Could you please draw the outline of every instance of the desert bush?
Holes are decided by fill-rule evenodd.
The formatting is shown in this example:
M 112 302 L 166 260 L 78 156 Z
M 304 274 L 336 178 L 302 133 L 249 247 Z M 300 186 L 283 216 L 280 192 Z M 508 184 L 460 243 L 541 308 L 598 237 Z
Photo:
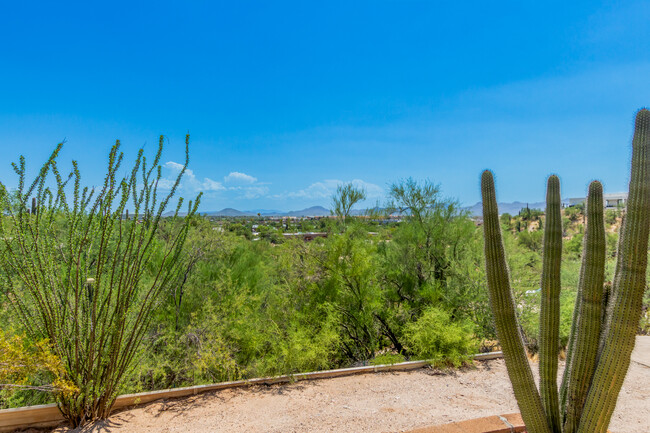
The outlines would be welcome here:
M 151 344 L 146 347 L 147 354 L 138 365 L 129 388 L 129 392 L 137 392 L 150 389 L 163 389 L 202 384 L 237 380 L 242 377 L 232 349 L 220 334 L 220 330 L 211 323 L 193 323 L 181 331 L 177 331 L 172 327 L 156 330 L 151 337 Z
M 8 283 L 7 296 L 17 318 L 32 341 L 48 340 L 49 350 L 63 363 L 63 378 L 75 385 L 74 393 L 56 393 L 56 401 L 64 416 L 75 426 L 107 416 L 131 369 L 152 317 L 152 311 L 179 271 L 177 265 L 192 217 L 196 211 L 199 201 L 189 202 L 187 218 L 177 218 L 183 200 L 179 200 L 174 218 L 163 221 L 162 215 L 180 182 L 184 167 L 165 195 L 159 194 L 161 171 L 159 162 L 163 146 L 163 137 L 149 167 L 141 149 L 126 177 L 118 178 L 123 159 L 119 141 L 111 148 L 108 160 L 108 170 L 100 189 L 82 187 L 80 174 L 76 161 L 68 177 L 61 174 L 56 160 L 63 145 L 59 144 L 31 184 L 26 184 L 25 158 L 13 167 L 19 178 L 15 201 L 4 185 L 0 183 L 0 236 L 1 242 L 0 263 Z M 166 243 L 157 236 L 162 225 L 167 226 L 169 236 Z M 133 208 L 132 220 L 125 217 L 129 203 Z M 33 196 L 31 210 L 28 201 Z
M 577 222 L 579 219 L 584 218 L 584 208 L 585 210 L 584 204 L 580 204 L 573 206 L 569 207 L 564 210 L 564 215 L 572 222 Z
M 518 243 L 523 246 L 533 251 L 541 251 L 542 245 L 543 232 L 538 230 L 539 231 L 533 231 L 531 232 L 526 230 L 518 234 Z
M 582 247 L 584 235 L 580 233 L 577 233 L 570 239 L 564 243 L 564 249 L 567 254 L 572 255 L 579 257 L 582 252 Z
M 418 320 L 405 326 L 405 337 L 411 351 L 418 359 L 431 360 L 432 364 L 439 366 L 448 365 L 459 366 L 470 360 L 471 356 L 478 351 L 478 345 L 473 333 L 473 325 L 467 321 L 453 320 L 449 313 L 439 308 L 432 306 L 427 308 Z
M 540 312 L 538 306 L 540 303 L 540 292 L 527 295 L 526 303 L 522 305 L 518 309 L 517 316 L 520 324 L 525 345 L 530 355 L 537 354 L 539 350 L 540 334 Z M 562 349 L 566 349 L 571 329 L 573 312 L 576 296 L 576 291 L 564 289 L 560 295 L 559 345 Z
M 42 340 L 32 344 L 24 334 L 9 334 L 0 328 L 0 408 L 4 405 L 11 405 L 1 403 L 10 401 L 19 402 L 42 403 L 49 400 L 49 396 L 33 397 L 33 394 L 25 391 L 38 391 L 42 393 L 57 393 L 69 395 L 76 392 L 77 388 L 69 381 L 65 379 L 65 370 L 61 359 L 52 353 L 47 340 Z

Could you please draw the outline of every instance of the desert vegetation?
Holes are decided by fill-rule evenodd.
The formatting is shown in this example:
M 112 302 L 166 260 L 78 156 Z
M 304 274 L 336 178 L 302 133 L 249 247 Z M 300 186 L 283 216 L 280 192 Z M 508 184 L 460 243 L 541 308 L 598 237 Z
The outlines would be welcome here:
M 15 166 L 19 179 L 18 190 L 1 189 L 2 221 L 0 225 L 2 276 L 0 311 L 0 347 L 11 348 L 2 351 L 0 407 L 14 407 L 55 401 L 74 426 L 107 414 L 117 394 L 373 363 L 393 363 L 408 359 L 427 359 L 441 367 L 461 366 L 475 353 L 499 346 L 488 298 L 482 223 L 452 199 L 443 196 L 434 181 L 396 180 L 389 190 L 389 200 L 360 216 L 350 210 L 365 194 L 351 185 L 342 185 L 333 198 L 332 217 L 280 219 L 260 217 L 223 218 L 199 216 L 195 197 L 187 207 L 171 203 L 178 183 L 161 190 L 159 164 L 163 144 L 150 162 L 140 152 L 125 179 L 116 178 L 123 159 L 117 143 L 110 151 L 105 184 L 96 190 L 85 188 L 76 163 L 69 177 L 58 172 L 57 148 L 32 183 L 26 181 L 24 160 Z M 547 217 L 540 209 L 525 209 L 518 215 L 502 214 L 499 220 L 510 271 L 514 304 L 524 342 L 530 356 L 540 351 L 540 276 Z M 563 241 L 558 315 L 558 348 L 568 346 L 583 252 L 584 206 L 558 210 Z M 624 210 L 606 216 L 604 282 L 611 282 L 617 253 L 617 233 Z M 311 231 L 328 234 L 309 242 L 283 234 Z M 643 316 L 636 331 L 649 332 L 646 291 Z M 20 360 L 39 353 L 29 365 Z
M 587 225 L 585 230 L 583 256 L 567 354 L 567 363 L 559 391 L 557 385 L 559 347 L 562 240 L 560 181 L 556 175 L 549 176 L 547 190 L 547 226 L 544 234 L 543 261 L 541 280 L 539 391 L 535 383 L 519 332 L 501 234 L 493 175 L 488 169 L 482 175 L 483 214 L 485 219 L 485 250 L 486 268 L 491 307 L 494 313 L 497 335 L 502 346 L 509 375 L 527 430 L 532 433 L 586 433 L 607 431 L 625 377 L 629 367 L 640 317 L 643 313 L 643 298 L 646 287 L 650 202 L 650 112 L 644 108 L 637 113 L 634 133 L 631 175 L 625 223 L 621 227 L 616 268 L 612 284 L 604 284 L 607 249 L 604 220 L 603 186 L 599 181 L 590 183 L 587 201 Z

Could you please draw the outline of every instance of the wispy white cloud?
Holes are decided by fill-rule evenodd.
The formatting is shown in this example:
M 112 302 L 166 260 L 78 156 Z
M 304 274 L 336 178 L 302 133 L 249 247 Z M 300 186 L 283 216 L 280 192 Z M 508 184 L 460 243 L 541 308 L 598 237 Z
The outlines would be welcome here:
M 183 164 L 177 163 L 173 161 L 168 161 L 164 166 L 177 173 L 181 171 L 183 167 Z M 187 174 L 193 176 L 193 171 L 187 168 L 186 173 Z
M 240 185 L 253 184 L 257 182 L 257 178 L 247 174 L 240 172 L 235 171 L 230 173 L 224 177 L 224 182 L 230 184 L 236 184 Z
M 186 191 L 194 193 L 198 192 L 211 193 L 210 197 L 216 197 L 214 193 L 219 192 L 234 199 L 255 199 L 268 196 L 269 192 L 269 187 L 259 181 L 256 177 L 243 173 L 234 171 L 225 176 L 223 182 L 216 181 L 207 177 L 200 178 L 190 169 L 186 169 L 180 187 Z M 167 170 L 166 176 L 159 181 L 159 187 L 162 189 L 169 189 L 172 187 L 177 175 L 182 170 L 183 165 L 173 161 L 169 161 L 162 166 Z
M 197 178 L 192 169 L 186 169 L 181 183 L 181 187 L 195 192 L 203 191 L 207 192 L 220 191 L 226 189 L 221 182 L 205 177 L 201 180 Z M 169 161 L 163 165 L 169 170 L 169 176 L 162 178 L 159 183 L 159 187 L 163 189 L 168 189 L 172 187 L 176 177 L 183 167 L 183 165 L 173 161 Z
M 228 191 L 237 191 L 238 193 L 237 199 L 254 199 L 264 197 L 269 194 L 269 189 L 263 182 L 258 182 L 258 178 L 242 172 L 233 171 L 226 176 L 224 176 L 224 182 Z
M 265 186 L 248 186 L 250 187 L 241 188 L 242 194 L 239 198 L 248 199 L 253 199 L 267 196 L 269 192 L 269 188 Z
M 218 182 L 206 177 L 201 184 L 203 190 L 210 191 L 216 191 L 223 190 L 226 188 L 219 182 Z
M 384 191 L 380 186 L 358 179 L 354 179 L 350 181 L 345 181 L 334 179 L 327 179 L 322 181 L 316 182 L 303 189 L 273 196 L 275 198 L 290 198 L 313 199 L 328 199 L 332 197 L 336 191 L 337 187 L 342 184 L 352 183 L 356 187 L 366 191 L 367 199 L 378 199 L 384 197 Z

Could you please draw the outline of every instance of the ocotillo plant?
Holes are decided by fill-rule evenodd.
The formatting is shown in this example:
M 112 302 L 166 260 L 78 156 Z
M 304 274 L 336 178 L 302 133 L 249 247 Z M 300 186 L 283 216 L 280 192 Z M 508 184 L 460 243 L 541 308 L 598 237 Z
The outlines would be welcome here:
M 175 181 L 167 181 L 165 194 L 160 194 L 161 174 L 160 160 L 163 143 L 163 137 L 150 167 L 140 149 L 134 165 L 123 179 L 118 176 L 123 158 L 118 141 L 110 151 L 108 169 L 103 185 L 97 189 L 81 188 L 81 177 L 75 161 L 69 178 L 60 173 L 56 159 L 62 145 L 57 147 L 31 184 L 25 182 L 26 172 L 24 158 L 14 168 L 19 177 L 17 194 L 11 195 L 0 182 L 0 265 L 9 284 L 8 298 L 27 334 L 35 341 L 48 340 L 52 352 L 62 361 L 66 379 L 77 389 L 73 392 L 57 394 L 57 403 L 64 416 L 76 427 L 93 419 L 107 416 L 131 368 L 152 317 L 152 311 L 179 272 L 177 266 L 191 218 L 197 210 L 198 200 L 189 203 L 187 217 L 177 217 L 183 199 L 178 204 L 174 218 L 163 220 L 162 214 L 175 192 L 187 165 L 187 136 L 186 143 L 186 162 Z M 135 219 L 123 219 L 128 202 L 135 208 Z M 158 234 L 163 224 L 169 226 L 166 242 Z M 30 212 L 28 201 L 33 194 L 35 198 Z
M 498 337 L 503 350 L 508 372 L 521 413 L 529 433 L 606 433 L 628 367 L 642 310 L 650 226 L 650 111 L 643 109 L 637 112 L 633 142 L 632 164 L 626 216 L 621 229 L 615 274 L 611 292 L 604 296 L 605 239 L 602 188 L 598 181 L 590 184 L 587 202 L 587 227 L 583 245 L 584 249 L 574 316 L 567 354 L 567 362 L 561 388 L 557 390 L 557 376 L 561 243 L 559 180 L 555 175 L 548 178 L 546 231 L 544 237 L 543 268 L 541 281 L 542 301 L 540 316 L 540 393 L 535 385 L 519 331 L 500 230 L 493 174 L 488 170 L 482 174 L 481 187 L 482 191 L 487 282 Z

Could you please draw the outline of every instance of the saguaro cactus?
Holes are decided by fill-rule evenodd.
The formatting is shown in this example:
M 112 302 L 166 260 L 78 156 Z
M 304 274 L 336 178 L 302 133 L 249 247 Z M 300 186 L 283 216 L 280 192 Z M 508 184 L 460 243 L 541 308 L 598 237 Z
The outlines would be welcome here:
M 603 211 L 602 185 L 598 182 L 592 182 L 589 188 L 587 207 L 588 224 L 584 241 L 584 251 L 573 324 L 570 339 L 570 348 L 562 386 L 563 393 L 564 431 L 570 433 L 577 431 L 580 416 L 597 360 L 599 343 L 601 332 L 601 320 L 603 307 L 604 273 L 606 250 L 606 246 Z
M 545 412 L 552 430 L 557 432 L 560 428 L 559 403 L 557 385 L 558 356 L 559 344 L 560 306 L 559 298 L 561 286 L 560 281 L 562 241 L 561 200 L 559 178 L 553 174 L 548 180 L 547 193 L 546 226 L 544 234 L 543 266 L 541 282 L 542 293 L 540 329 L 540 391 Z
M 636 115 L 631 174 L 626 218 L 621 231 L 615 276 L 607 307 L 604 302 L 605 235 L 604 231 L 602 187 L 599 182 L 591 182 L 587 203 L 587 224 L 582 265 L 565 372 L 559 394 L 556 386 L 558 345 L 561 239 L 559 180 L 553 175 L 548 180 L 546 230 L 544 238 L 541 315 L 540 320 L 540 394 L 535 386 L 518 329 L 500 230 L 493 177 L 490 171 L 483 172 L 481 184 L 483 204 L 486 270 L 491 306 L 513 389 L 529 433 L 605 433 L 615 407 L 617 398 L 628 368 L 641 313 L 647 263 L 648 238 L 650 233 L 650 111 L 642 109 Z

